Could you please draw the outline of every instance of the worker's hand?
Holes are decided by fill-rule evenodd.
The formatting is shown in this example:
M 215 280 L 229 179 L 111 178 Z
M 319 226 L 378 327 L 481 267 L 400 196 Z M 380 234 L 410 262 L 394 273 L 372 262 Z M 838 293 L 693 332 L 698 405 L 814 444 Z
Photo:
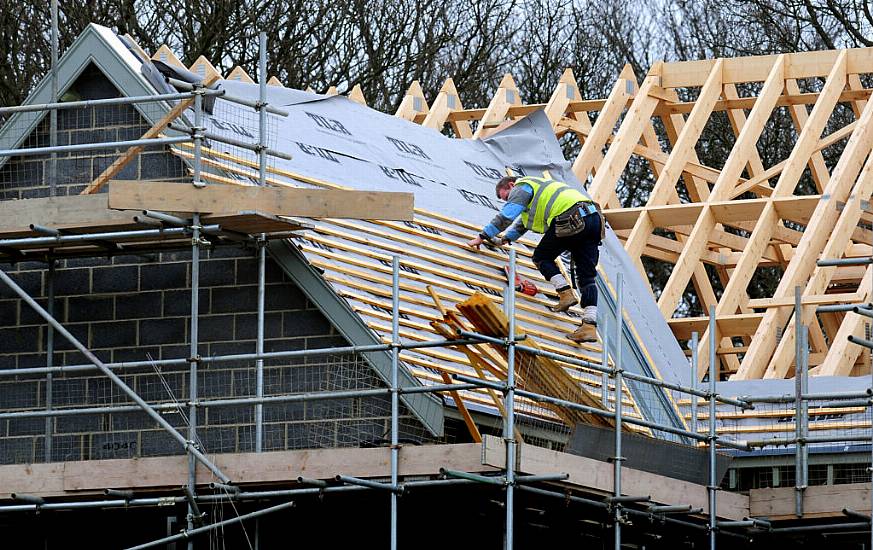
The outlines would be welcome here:
M 498 244 L 505 246 L 511 245 L 513 241 L 505 237 L 503 237 L 500 239 Z
M 480 245 L 483 244 L 484 241 L 481 236 L 477 235 L 475 238 L 471 239 L 466 242 L 466 245 L 470 247 L 478 250 Z

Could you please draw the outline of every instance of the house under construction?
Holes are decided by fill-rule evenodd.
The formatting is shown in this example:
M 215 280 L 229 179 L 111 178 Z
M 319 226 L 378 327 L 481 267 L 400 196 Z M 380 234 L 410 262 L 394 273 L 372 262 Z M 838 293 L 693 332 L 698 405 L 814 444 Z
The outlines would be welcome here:
M 131 38 L 91 24 L 21 106 L 0 107 L 0 452 L 0 526 L 11 547 L 173 548 L 219 546 L 265 548 L 312 542 L 331 546 L 520 548 L 566 543 L 633 548 L 742 548 L 778 544 L 871 548 L 871 461 L 873 234 L 873 103 L 864 79 L 873 72 L 873 48 L 657 64 L 644 76 L 625 68 L 606 99 L 583 98 L 569 69 L 546 104 L 525 104 L 510 74 L 505 76 L 488 106 L 465 109 L 450 79 L 430 102 L 414 82 L 394 115 L 371 110 L 357 87 L 346 96 L 289 89 L 265 73 L 266 37 L 261 37 L 261 67 L 255 80 L 239 67 L 224 77 L 203 57 L 187 68 L 167 47 L 146 53 Z M 578 310 L 555 314 L 553 293 L 530 260 L 536 240 L 475 251 L 463 245 L 502 206 L 494 196 L 494 181 L 508 172 L 567 181 L 602 205 L 609 226 L 598 266 L 599 342 L 579 345 L 565 338 L 577 325 Z M 765 167 L 757 147 L 769 120 L 782 111 L 794 122 L 790 157 Z M 714 121 L 728 121 L 736 136 L 724 166 L 706 166 L 697 157 L 701 133 Z M 630 163 L 645 163 L 655 184 L 643 208 L 622 208 L 615 190 Z M 772 296 L 750 298 L 749 282 L 774 269 L 782 277 Z M 672 265 L 665 287 L 653 291 L 642 259 Z M 676 310 L 689 287 L 709 316 L 685 316 Z M 514 291 L 516 276 L 538 284 L 536 296 Z M 576 139 L 580 153 L 568 161 L 559 140 Z M 850 113 L 854 121 L 834 128 L 836 113 Z

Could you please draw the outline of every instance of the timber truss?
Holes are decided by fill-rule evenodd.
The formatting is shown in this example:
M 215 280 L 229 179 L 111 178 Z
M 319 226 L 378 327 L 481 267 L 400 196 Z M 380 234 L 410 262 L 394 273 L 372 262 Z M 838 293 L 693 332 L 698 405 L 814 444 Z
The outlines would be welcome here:
M 448 126 L 459 138 L 481 138 L 535 110 L 543 108 L 559 137 L 572 133 L 582 146 L 572 165 L 578 180 L 589 181 L 588 192 L 606 208 L 606 216 L 645 279 L 644 257 L 672 264 L 672 273 L 658 296 L 658 306 L 679 340 L 690 340 L 692 332 L 699 332 L 699 377 L 707 373 L 709 338 L 717 338 L 721 374 L 736 379 L 793 377 L 795 359 L 794 296 L 797 285 L 802 289 L 802 320 L 810 326 L 810 375 L 849 376 L 867 372 L 867 352 L 848 342 L 848 336 L 865 337 L 866 319 L 847 305 L 869 301 L 873 266 L 816 266 L 819 258 L 849 258 L 871 255 L 870 200 L 873 189 L 873 124 L 873 105 L 860 77 L 873 72 L 873 48 L 655 64 L 640 84 L 629 66 L 622 71 L 606 99 L 583 100 L 571 69 L 565 71 L 547 104 L 524 104 L 511 74 L 505 75 L 488 107 L 465 109 L 450 78 L 429 106 L 417 81 L 407 90 L 396 116 L 442 131 Z M 765 167 L 757 147 L 767 124 L 778 110 L 786 110 L 794 124 L 793 146 L 787 159 Z M 704 129 L 714 116 L 727 116 L 735 138 L 723 167 L 703 165 L 696 153 Z M 622 208 L 615 190 L 633 156 L 646 161 L 655 182 L 644 207 Z M 716 307 L 717 334 L 710 334 L 706 317 L 673 318 L 690 283 L 702 307 Z M 751 299 L 746 291 L 759 269 L 777 269 L 782 278 L 770 297 Z M 839 103 L 849 107 L 855 119 L 827 135 L 823 134 Z M 202 56 L 189 69 L 205 77 L 221 74 Z M 152 57 L 183 66 L 170 50 L 164 46 Z M 239 66 L 225 78 L 253 82 Z M 799 184 L 807 169 L 816 189 L 804 190 Z M 358 86 L 348 94 L 351 100 L 367 104 Z M 819 82 L 814 92 L 801 92 L 803 80 Z M 837 162 L 825 163 L 825 153 L 840 151 Z M 714 288 L 706 266 L 717 274 L 721 288 Z M 269 84 L 282 86 L 274 76 Z M 696 95 L 694 102 L 679 98 Z

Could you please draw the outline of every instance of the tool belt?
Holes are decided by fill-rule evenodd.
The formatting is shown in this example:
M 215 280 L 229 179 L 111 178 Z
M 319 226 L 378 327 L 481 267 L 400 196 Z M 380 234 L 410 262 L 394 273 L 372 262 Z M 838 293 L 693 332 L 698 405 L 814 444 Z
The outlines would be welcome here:
M 598 204 L 592 202 L 582 201 L 560 214 L 554 218 L 555 233 L 556 237 L 567 237 L 579 234 L 585 229 L 585 217 L 589 215 L 596 214 L 601 217 L 601 241 L 605 236 L 605 224 Z

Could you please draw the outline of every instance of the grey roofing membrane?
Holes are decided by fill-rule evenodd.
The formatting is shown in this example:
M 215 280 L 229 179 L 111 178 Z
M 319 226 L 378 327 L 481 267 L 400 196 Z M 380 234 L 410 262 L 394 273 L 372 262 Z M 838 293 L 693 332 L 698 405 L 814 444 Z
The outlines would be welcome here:
M 494 184 L 508 167 L 519 174 L 540 175 L 545 172 L 581 189 L 562 153 L 548 119 L 540 110 L 485 140 L 451 139 L 436 131 L 362 106 L 341 96 L 323 96 L 289 89 L 268 87 L 267 101 L 290 112 L 288 118 L 273 117 L 277 138 L 270 146 L 294 156 L 290 161 L 274 159 L 274 168 L 361 190 L 414 192 L 416 207 L 463 222 L 485 225 L 502 204 L 494 195 Z M 614 280 L 618 272 L 624 273 L 625 328 L 621 344 L 624 369 L 677 382 L 688 374 L 687 360 L 659 310 L 646 283 L 640 277 L 611 229 L 602 251 L 599 287 L 602 315 L 610 326 L 615 326 Z M 682 423 L 664 392 L 630 386 L 642 416 L 678 427 Z M 237 108 L 228 104 L 207 118 L 209 131 L 236 139 L 252 139 L 251 131 L 225 121 L 240 117 L 223 110 Z M 259 93 L 257 85 L 224 80 L 221 85 L 232 96 L 256 99 Z M 463 275 L 466 267 L 460 262 L 454 267 L 440 266 L 441 270 Z

